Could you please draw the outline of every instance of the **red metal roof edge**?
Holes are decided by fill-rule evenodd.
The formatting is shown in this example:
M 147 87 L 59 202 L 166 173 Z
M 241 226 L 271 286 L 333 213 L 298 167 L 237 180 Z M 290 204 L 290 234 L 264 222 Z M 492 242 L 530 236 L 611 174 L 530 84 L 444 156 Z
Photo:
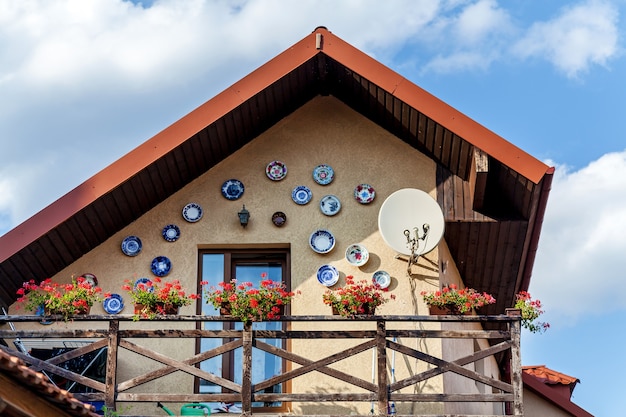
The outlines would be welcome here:
M 68 413 L 78 416 L 98 417 L 98 414 L 94 412 L 93 407 L 78 400 L 70 392 L 61 389 L 50 382 L 46 376 L 33 370 L 25 365 L 22 360 L 0 349 L 0 371 L 15 381 L 17 384 L 25 386 L 50 402 L 63 409 Z
M 522 280 L 520 286 L 516 291 L 528 291 L 530 283 L 540 239 L 541 232 L 546 210 L 548 198 L 550 192 L 555 170 L 555 168 L 551 167 L 546 172 L 542 182 L 541 189 L 536 215 L 532 225 L 532 229 L 529 247 L 524 264 L 524 269 L 522 272 Z
M 370 81 L 393 94 L 394 96 L 418 110 L 501 162 L 535 183 L 539 183 L 550 167 L 524 151 L 426 91 L 379 62 L 334 35 L 323 27 L 315 30 L 324 35 L 323 52 L 347 67 L 352 69 Z
M 567 412 L 576 417 L 594 417 L 594 416 L 579 406 L 567 399 L 565 396 L 559 395 L 533 375 L 523 372 L 522 377 L 524 387 L 529 389 L 550 402 Z

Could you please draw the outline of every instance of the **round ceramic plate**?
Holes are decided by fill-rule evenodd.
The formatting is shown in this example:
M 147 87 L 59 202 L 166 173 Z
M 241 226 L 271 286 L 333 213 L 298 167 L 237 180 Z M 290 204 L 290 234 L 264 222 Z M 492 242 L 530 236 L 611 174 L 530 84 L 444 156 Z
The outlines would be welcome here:
M 165 226 L 162 231 L 162 235 L 165 240 L 169 242 L 173 242 L 177 241 L 180 237 L 180 231 L 179 227 L 173 224 L 170 224 Z
M 312 196 L 312 192 L 308 187 L 304 186 L 298 186 L 293 189 L 292 194 L 292 198 L 295 203 L 301 205 L 305 205 L 311 200 Z
M 141 251 L 142 247 L 142 243 L 139 237 L 135 236 L 128 236 L 123 240 L 121 245 L 121 249 L 124 254 L 128 256 L 137 256 Z
M 196 203 L 189 203 L 183 208 L 182 213 L 183 218 L 187 221 L 192 223 L 199 221 L 202 217 L 203 211 L 200 205 Z
M 346 250 L 345 256 L 349 263 L 354 266 L 361 266 L 366 264 L 369 259 L 369 253 L 367 249 L 363 245 L 357 244 L 351 244 Z
M 124 308 L 123 297 L 118 294 L 111 294 L 109 298 L 106 298 L 103 302 L 103 307 L 106 312 L 110 314 L 117 314 L 121 312 Z
M 152 281 L 148 278 L 143 277 L 138 279 L 137 279 L 134 285 L 134 289 L 140 286 L 141 285 L 145 289 L 149 290 L 150 292 L 154 291 L 154 287 L 152 285 Z
M 372 279 L 373 283 L 378 285 L 383 289 L 387 288 L 390 284 L 391 282 L 391 278 L 389 274 L 385 271 L 381 270 L 374 272 Z
M 98 281 L 95 275 L 90 273 L 87 273 L 82 275 L 78 278 L 83 278 L 84 280 L 84 282 L 89 283 L 92 287 L 96 287 L 98 285 Z
M 330 287 L 334 285 L 338 282 L 339 276 L 338 270 L 334 266 L 330 265 L 322 265 L 317 272 L 317 278 L 320 283 L 326 287 Z
M 319 229 L 311 234 L 309 240 L 309 245 L 315 252 L 323 254 L 330 252 L 334 248 L 335 244 L 335 239 L 331 232 L 327 230 L 323 229 Z
M 43 306 L 41 305 L 36 309 L 35 314 L 36 316 L 45 317 L 45 310 Z M 53 323 L 53 321 L 48 319 L 43 318 L 40 322 L 40 324 L 45 325 L 49 325 Z
M 171 267 L 171 261 L 167 257 L 163 256 L 158 256 L 153 259 L 151 266 L 151 270 L 153 274 L 159 277 L 165 276 L 170 273 Z
M 334 177 L 334 170 L 329 165 L 321 164 L 314 168 L 313 173 L 313 178 L 315 182 L 321 185 L 325 185 L 329 184 L 333 181 Z
M 272 217 L 272 223 L 278 227 L 282 227 L 286 222 L 286 217 L 285 213 L 281 212 L 275 212 Z
M 244 186 L 242 182 L 238 180 L 234 179 L 229 180 L 225 181 L 221 188 L 222 195 L 229 200 L 237 200 L 243 195 L 244 191 Z
M 272 161 L 267 165 L 266 170 L 266 174 L 271 180 L 276 181 L 282 180 L 286 176 L 287 172 L 287 167 L 283 162 L 279 161 Z
M 320 201 L 320 209 L 322 213 L 328 216 L 332 216 L 338 213 L 341 207 L 341 203 L 337 197 L 333 195 L 325 195 Z
M 359 203 L 364 204 L 369 204 L 374 200 L 375 196 L 375 190 L 368 184 L 360 184 L 355 188 L 354 193 L 355 198 Z

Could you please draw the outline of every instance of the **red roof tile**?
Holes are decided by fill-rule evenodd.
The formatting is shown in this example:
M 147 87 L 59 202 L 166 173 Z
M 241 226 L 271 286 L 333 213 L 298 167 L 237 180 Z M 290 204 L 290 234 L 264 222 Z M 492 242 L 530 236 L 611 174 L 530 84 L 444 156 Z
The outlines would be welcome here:
M 15 381 L 15 384 L 33 391 L 34 395 L 44 399 L 65 412 L 70 415 L 77 416 L 97 417 L 99 415 L 93 411 L 93 407 L 74 398 L 72 394 L 65 390 L 60 389 L 49 380 L 44 374 L 37 372 L 26 366 L 22 360 L 0 349 L 0 373 Z

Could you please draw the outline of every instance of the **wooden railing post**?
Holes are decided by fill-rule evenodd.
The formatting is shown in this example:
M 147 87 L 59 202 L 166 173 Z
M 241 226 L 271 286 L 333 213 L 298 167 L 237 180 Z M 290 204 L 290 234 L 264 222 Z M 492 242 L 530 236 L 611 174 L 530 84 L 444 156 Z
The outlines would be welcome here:
M 119 342 L 119 320 L 111 320 L 109 323 L 106 370 L 105 404 L 108 409 L 115 410 L 115 401 L 117 382 L 116 374 L 117 370 L 117 358 Z
M 252 368 L 252 324 L 249 322 L 244 322 L 242 334 L 243 352 L 241 398 L 242 396 L 242 414 L 247 416 L 252 414 Z
M 510 322 L 510 329 L 512 346 L 511 349 L 511 383 L 513 387 L 513 393 L 514 397 L 513 406 L 513 416 L 523 416 L 523 386 L 522 375 L 521 352 L 521 309 L 506 309 L 507 316 L 516 318 L 517 319 Z
M 387 373 L 386 341 L 386 326 L 384 320 L 378 320 L 377 323 L 376 339 L 377 361 L 377 368 L 378 390 L 377 396 L 378 402 L 378 415 L 382 416 L 387 414 L 387 409 L 389 401 L 389 391 Z

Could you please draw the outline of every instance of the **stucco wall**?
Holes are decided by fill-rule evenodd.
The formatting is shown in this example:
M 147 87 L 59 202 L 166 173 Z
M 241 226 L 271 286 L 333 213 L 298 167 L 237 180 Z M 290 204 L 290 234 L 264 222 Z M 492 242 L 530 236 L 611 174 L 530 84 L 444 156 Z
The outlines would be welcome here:
M 429 314 L 418 293 L 439 287 L 439 253 L 437 249 L 427 255 L 408 278 L 406 262 L 395 258 L 397 253 L 385 245 L 377 229 L 378 212 L 386 197 L 400 188 L 418 188 L 435 197 L 435 163 L 389 133 L 353 111 L 332 97 L 318 97 L 281 121 L 261 136 L 147 213 L 54 277 L 58 282 L 87 272 L 95 274 L 103 290 L 124 295 L 127 306 L 123 313 L 131 314 L 131 300 L 121 289 L 124 280 L 151 276 L 150 263 L 155 256 L 164 255 L 172 261 L 172 271 L 167 278 L 178 278 L 189 290 L 195 290 L 197 284 L 198 248 L 227 246 L 253 247 L 278 245 L 290 247 L 292 288 L 301 292 L 292 305 L 292 315 L 330 314 L 330 309 L 322 303 L 322 294 L 327 289 L 316 280 L 318 266 L 331 263 L 342 273 L 338 285 L 344 284 L 346 275 L 369 280 L 375 271 L 381 269 L 388 271 L 393 278 L 389 291 L 398 298 L 376 310 L 381 314 Z M 308 245 L 309 234 L 320 228 L 331 230 L 337 240 L 334 250 L 324 255 L 316 254 Z M 359 242 L 370 250 L 370 261 L 361 268 L 350 266 L 344 257 L 346 246 Z M 348 362 L 337 366 L 367 380 L 371 380 L 371 357 L 369 353 L 360 356 L 358 364 Z M 298 380 L 293 385 L 293 392 L 311 392 L 336 382 L 316 375 Z M 294 341 L 292 349 L 303 356 L 312 358 L 329 355 L 330 346 L 321 347 L 309 341 Z M 220 193 L 221 184 L 232 178 L 242 181 L 246 189 L 240 200 L 227 201 Z M 121 242 L 127 235 L 138 235 L 143 243 L 143 249 L 137 257 L 126 257 L 120 250 Z M 314 182 L 311 171 L 319 164 L 328 164 L 335 170 L 335 180 L 324 187 Z M 319 199 L 326 194 L 335 194 L 343 206 L 337 215 L 328 217 L 319 210 Z M 272 160 L 282 160 L 288 167 L 287 177 L 280 181 L 271 181 L 265 174 L 265 166 Z M 353 198 L 354 187 L 366 182 L 376 189 L 376 199 L 370 204 L 362 205 Z M 160 346 L 171 354 L 182 359 L 194 354 L 194 345 L 171 347 L 166 341 L 152 340 L 150 346 Z M 181 209 L 190 202 L 200 203 L 205 213 L 197 223 L 188 223 L 181 217 Z M 309 204 L 300 207 L 291 200 L 291 192 L 297 185 L 306 185 L 312 190 L 313 198 Z M 399 379 L 422 369 L 422 364 L 398 359 L 394 366 Z M 181 238 L 172 244 L 161 237 L 162 228 L 172 222 L 181 229 Z M 137 358 L 127 359 L 120 371 L 125 377 L 149 365 Z M 294 404 L 294 411 L 328 413 L 328 405 Z M 370 404 L 335 405 L 337 412 L 369 412 Z M 174 383 L 163 384 L 155 389 L 166 391 L 172 386 L 192 392 L 190 377 Z M 408 341 L 436 356 L 442 351 L 440 342 L 424 344 L 417 341 Z M 239 224 L 237 214 L 244 204 L 251 214 L 250 225 L 244 229 Z M 439 391 L 440 378 L 435 378 L 424 385 L 412 387 L 412 391 Z M 271 217 L 277 210 L 287 214 L 287 224 L 280 228 L 273 225 Z M 448 268 L 449 282 L 460 279 L 455 268 Z M 429 408 L 421 408 L 421 412 L 442 412 L 439 404 Z M 399 413 L 416 412 L 415 405 L 410 409 L 399 404 Z M 195 314 L 196 306 L 182 308 L 182 314 Z M 92 313 L 104 313 L 101 305 L 93 307 Z M 348 342 L 337 344 L 337 348 L 348 346 Z
M 527 417 L 572 417 L 571 413 L 567 412 L 542 398 L 529 389 L 524 389 L 523 393 L 524 405 L 524 415 Z

